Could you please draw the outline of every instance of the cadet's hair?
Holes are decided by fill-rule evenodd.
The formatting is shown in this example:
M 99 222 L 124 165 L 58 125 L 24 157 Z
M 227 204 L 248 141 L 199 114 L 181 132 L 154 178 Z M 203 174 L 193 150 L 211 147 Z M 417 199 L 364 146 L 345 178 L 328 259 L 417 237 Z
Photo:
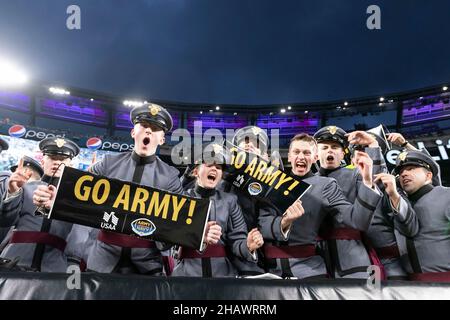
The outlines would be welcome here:
M 311 145 L 313 145 L 316 150 L 318 149 L 317 142 L 314 138 L 314 137 L 306 133 L 301 133 L 296 135 L 291 139 L 290 143 L 289 148 L 290 151 L 292 143 L 296 141 L 304 141 L 310 144 Z

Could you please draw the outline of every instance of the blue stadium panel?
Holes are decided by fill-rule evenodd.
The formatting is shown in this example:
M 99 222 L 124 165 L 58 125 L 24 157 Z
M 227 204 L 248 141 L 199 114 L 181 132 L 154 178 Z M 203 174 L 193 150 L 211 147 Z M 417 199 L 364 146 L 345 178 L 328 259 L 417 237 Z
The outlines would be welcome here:
M 192 133 L 194 133 L 194 125 L 197 124 L 197 128 L 200 122 L 201 122 L 202 133 L 209 129 L 216 129 L 220 130 L 225 135 L 227 129 L 234 130 L 248 125 L 248 121 L 247 117 L 222 114 L 207 114 L 203 115 L 197 114 L 187 114 L 187 129 Z
M 300 115 L 259 115 L 256 121 L 256 125 L 263 129 L 279 129 L 280 137 L 292 137 L 297 134 L 303 132 L 307 133 L 312 134 L 318 130 L 320 123 L 319 116 L 315 113 L 311 113 Z
M 23 93 L 19 92 L 12 92 L 0 91 L 0 107 L 10 109 L 16 111 L 21 111 L 30 112 L 31 100 L 29 96 Z
M 75 122 L 79 122 L 105 126 L 108 124 L 108 116 L 106 111 L 95 102 L 91 102 L 89 99 L 70 97 L 65 99 L 51 98 L 37 98 L 37 110 L 40 115 L 44 115 L 49 117 L 67 120 Z

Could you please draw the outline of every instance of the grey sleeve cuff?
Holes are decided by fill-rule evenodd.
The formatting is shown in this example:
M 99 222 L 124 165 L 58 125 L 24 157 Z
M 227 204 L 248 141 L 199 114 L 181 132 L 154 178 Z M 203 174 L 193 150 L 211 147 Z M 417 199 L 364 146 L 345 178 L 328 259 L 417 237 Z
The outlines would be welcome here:
M 400 221 L 402 222 L 406 220 L 407 219 L 408 207 L 408 206 L 405 200 L 401 197 L 400 196 L 400 201 L 398 207 L 399 208 L 394 208 L 391 201 L 389 201 L 391 207 L 395 217 Z

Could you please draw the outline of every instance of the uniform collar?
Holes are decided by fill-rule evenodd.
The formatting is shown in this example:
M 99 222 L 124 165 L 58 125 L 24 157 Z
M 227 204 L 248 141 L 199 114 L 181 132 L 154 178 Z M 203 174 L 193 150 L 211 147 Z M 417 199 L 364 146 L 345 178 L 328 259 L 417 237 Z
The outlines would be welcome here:
M 301 177 L 299 178 L 304 179 L 309 178 L 314 176 L 314 175 L 310 170 L 308 173 Z
M 194 189 L 196 193 L 198 193 L 201 197 L 202 198 L 208 198 L 214 195 L 216 191 L 216 189 L 210 189 L 204 188 L 200 186 L 196 183 L 195 185 L 195 189 Z
M 320 167 L 319 170 L 319 175 L 322 176 L 327 176 L 331 173 L 341 168 L 342 167 L 338 167 L 333 169 L 327 169 Z
M 428 184 L 423 186 L 413 194 L 408 196 L 408 199 L 413 202 L 415 203 L 416 202 L 422 197 L 426 194 L 433 190 L 434 186 L 432 184 Z
M 136 164 L 148 164 L 154 162 L 156 159 L 156 154 L 152 154 L 152 155 L 146 157 L 142 157 L 138 155 L 135 151 L 133 151 L 131 156 L 134 161 L 138 163 Z

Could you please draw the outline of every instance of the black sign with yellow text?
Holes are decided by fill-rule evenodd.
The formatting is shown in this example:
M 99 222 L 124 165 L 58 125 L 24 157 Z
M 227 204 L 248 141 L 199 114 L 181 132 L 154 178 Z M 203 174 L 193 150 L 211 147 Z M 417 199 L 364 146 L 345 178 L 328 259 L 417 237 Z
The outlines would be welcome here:
M 231 183 L 238 188 L 250 196 L 257 197 L 258 199 L 271 205 L 281 213 L 283 213 L 298 199 L 309 189 L 310 185 L 294 175 L 287 173 L 280 169 L 278 165 L 270 162 L 257 155 L 248 153 L 233 145 L 229 150 L 231 154 L 231 161 L 226 170 L 232 178 Z
M 149 187 L 119 180 L 112 179 L 71 168 L 65 167 L 58 186 L 56 198 L 48 218 L 55 219 L 128 235 L 133 235 L 144 239 L 162 241 L 200 250 L 204 232 L 209 215 L 209 200 L 188 197 Z

